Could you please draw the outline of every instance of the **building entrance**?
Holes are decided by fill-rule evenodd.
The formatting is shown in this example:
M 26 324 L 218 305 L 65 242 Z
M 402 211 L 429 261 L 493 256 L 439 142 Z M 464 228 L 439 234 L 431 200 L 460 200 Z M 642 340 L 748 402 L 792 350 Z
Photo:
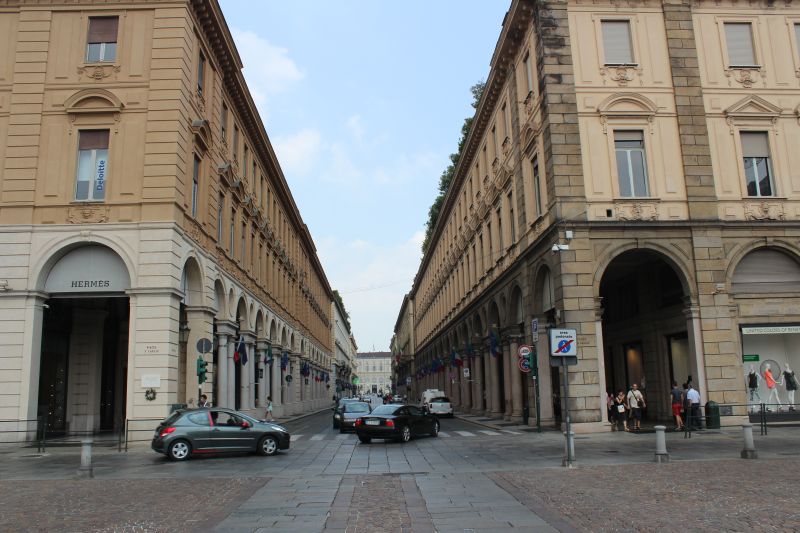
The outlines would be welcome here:
M 46 418 L 48 431 L 63 432 L 92 432 L 102 430 L 121 430 L 125 423 L 129 313 L 128 297 L 105 297 L 69 298 L 54 297 L 48 300 L 44 315 L 39 383 L 38 415 Z
M 614 393 L 622 389 L 626 394 L 635 382 L 644 394 L 647 405 L 645 416 L 651 420 L 668 420 L 671 416 L 671 406 L 668 399 L 673 379 L 680 385 L 693 377 L 689 375 L 692 367 L 687 332 L 687 318 L 684 312 L 686 301 L 683 285 L 676 271 L 658 253 L 642 250 L 636 250 L 622 253 L 610 263 L 603 276 L 600 287 L 603 309 L 603 333 L 606 388 Z

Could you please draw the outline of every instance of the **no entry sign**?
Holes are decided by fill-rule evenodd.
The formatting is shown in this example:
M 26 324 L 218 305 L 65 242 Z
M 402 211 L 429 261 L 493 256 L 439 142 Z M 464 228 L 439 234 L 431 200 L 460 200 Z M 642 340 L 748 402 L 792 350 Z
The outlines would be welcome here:
M 577 337 L 576 330 L 572 329 L 550 329 L 550 342 L 551 356 L 558 357 L 577 356 Z

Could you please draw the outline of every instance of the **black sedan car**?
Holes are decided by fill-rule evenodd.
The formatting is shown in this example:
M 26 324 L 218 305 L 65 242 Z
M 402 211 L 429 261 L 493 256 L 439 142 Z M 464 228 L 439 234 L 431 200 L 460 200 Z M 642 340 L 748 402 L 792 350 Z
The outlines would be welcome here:
M 347 397 L 345 398 L 340 398 L 337 402 L 333 409 L 333 429 L 338 429 L 340 426 L 340 421 L 342 420 L 342 416 L 341 412 L 344 405 L 351 402 L 361 402 L 360 398 Z
M 419 407 L 408 405 L 395 405 L 389 404 L 376 407 L 370 414 L 357 419 L 354 426 L 360 442 L 367 444 L 371 442 L 371 438 L 392 439 L 401 442 L 409 442 L 414 436 L 425 435 L 438 436 L 440 424 L 436 416 L 423 412 Z
M 193 454 L 213 454 L 225 452 L 255 452 L 268 456 L 290 447 L 290 433 L 279 424 L 258 420 L 248 415 L 230 409 L 220 408 L 197 408 L 195 409 L 182 409 L 174 412 L 159 425 L 151 443 L 152 449 L 176 461 L 186 460 Z

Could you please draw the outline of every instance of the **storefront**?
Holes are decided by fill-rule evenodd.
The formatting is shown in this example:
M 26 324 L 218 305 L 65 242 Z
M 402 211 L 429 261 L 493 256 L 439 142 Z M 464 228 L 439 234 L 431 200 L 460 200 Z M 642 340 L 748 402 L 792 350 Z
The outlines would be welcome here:
M 759 325 L 740 327 L 743 353 L 744 377 L 748 393 L 748 402 L 752 405 L 763 403 L 771 410 L 795 410 L 794 404 L 797 400 L 795 396 L 798 378 L 795 374 L 795 369 L 800 368 L 800 325 Z

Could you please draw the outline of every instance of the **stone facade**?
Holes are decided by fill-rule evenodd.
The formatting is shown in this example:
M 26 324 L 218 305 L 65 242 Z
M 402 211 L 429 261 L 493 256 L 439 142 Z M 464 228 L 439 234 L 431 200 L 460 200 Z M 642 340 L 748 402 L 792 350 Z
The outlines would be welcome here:
M 577 431 L 606 430 L 606 392 L 639 383 L 649 399 L 648 419 L 669 420 L 668 394 L 671 382 L 692 380 L 703 398 L 727 405 L 739 416 L 748 402 L 742 357 L 759 358 L 759 365 L 798 366 L 800 353 L 789 347 L 800 319 L 796 293 L 800 276 L 800 187 L 790 174 L 798 155 L 786 141 L 800 134 L 797 114 L 800 104 L 800 56 L 796 34 L 800 8 L 763 3 L 651 1 L 628 6 L 612 3 L 514 0 L 506 16 L 482 98 L 433 235 L 408 297 L 415 302 L 414 378 L 418 389 L 443 388 L 460 410 L 518 421 L 537 408 L 546 424 L 563 420 L 562 375 L 549 365 L 547 327 L 576 329 L 579 351 L 577 366 L 568 367 L 570 413 Z M 749 24 L 757 65 L 735 65 L 728 59 L 727 24 Z M 519 371 L 517 352 L 522 343 L 536 346 L 538 379 Z M 763 135 L 770 152 L 755 157 L 743 147 L 742 132 Z M 759 175 L 766 194 L 750 178 L 757 162 L 770 173 Z M 610 35 L 622 27 L 626 33 L 616 45 Z M 621 41 L 628 58 L 613 59 Z M 533 342 L 532 320 L 538 321 L 538 342 Z M 771 344 L 762 335 L 781 331 Z M 788 390 L 768 391 L 788 399 Z M 508 121 L 504 110 L 516 106 Z
M 0 0 L 0 206 L 0 324 L 4 345 L 0 359 L 0 419 L 21 421 L 9 429 L 34 427 L 41 416 L 56 431 L 129 430 L 128 439 L 148 439 L 156 420 L 166 416 L 174 404 L 196 405 L 201 391 L 216 405 L 236 407 L 260 416 L 271 394 L 276 416 L 302 412 L 328 404 L 323 375 L 330 370 L 332 350 L 331 289 L 242 76 L 240 61 L 216 0 L 169 3 L 153 0 L 124 2 Z M 198 340 L 210 340 L 203 357 L 208 365 L 208 381 L 198 388 Z

